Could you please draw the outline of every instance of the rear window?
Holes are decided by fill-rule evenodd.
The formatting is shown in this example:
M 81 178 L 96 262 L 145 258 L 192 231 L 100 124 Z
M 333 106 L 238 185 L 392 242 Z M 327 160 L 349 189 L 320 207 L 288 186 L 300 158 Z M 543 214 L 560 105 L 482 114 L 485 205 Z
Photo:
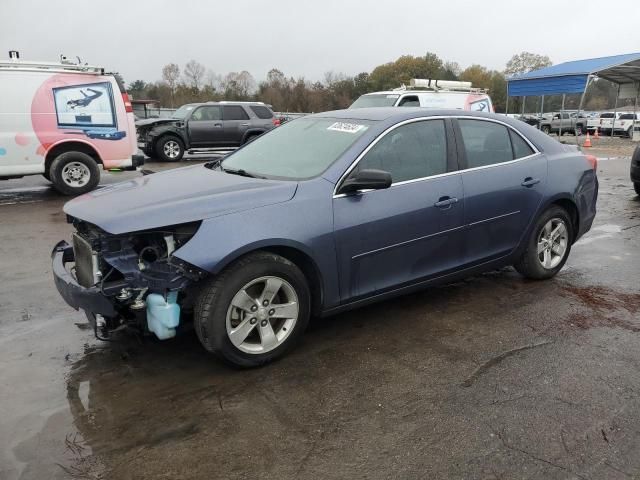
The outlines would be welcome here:
M 269 119 L 273 118 L 273 114 L 271 110 L 267 107 L 263 106 L 252 106 L 254 105 L 250 106 L 250 107 L 257 117 L 261 119 Z
M 614 114 L 612 113 L 604 113 L 600 115 L 600 118 L 613 118 L 614 116 Z
M 635 115 L 633 114 L 622 114 L 619 119 L 626 120 L 634 119 Z
M 248 120 L 249 116 L 241 106 L 227 105 L 223 107 L 223 120 Z

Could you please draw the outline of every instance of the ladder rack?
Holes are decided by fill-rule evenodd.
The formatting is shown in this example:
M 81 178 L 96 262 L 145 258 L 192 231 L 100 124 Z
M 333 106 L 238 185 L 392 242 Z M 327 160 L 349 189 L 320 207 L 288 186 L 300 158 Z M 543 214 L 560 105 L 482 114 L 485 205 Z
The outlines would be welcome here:
M 4 61 L 0 61 L 0 69 L 10 69 L 32 71 L 36 71 L 49 70 L 59 72 L 74 72 L 101 75 L 105 73 L 103 67 L 68 63 L 35 62 L 16 60 L 6 60 Z

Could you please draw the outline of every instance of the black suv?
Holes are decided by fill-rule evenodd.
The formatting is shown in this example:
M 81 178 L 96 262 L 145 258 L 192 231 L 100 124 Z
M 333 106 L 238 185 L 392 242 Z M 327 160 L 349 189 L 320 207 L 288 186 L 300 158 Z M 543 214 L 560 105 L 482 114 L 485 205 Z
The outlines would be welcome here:
M 226 149 L 238 147 L 280 124 L 279 120 L 275 118 L 270 106 L 260 102 L 222 102 L 195 103 L 184 105 L 174 112 L 171 118 L 141 120 L 136 123 L 138 138 L 138 145 L 148 157 L 156 157 L 164 161 L 179 161 L 187 150 L 208 149 Z

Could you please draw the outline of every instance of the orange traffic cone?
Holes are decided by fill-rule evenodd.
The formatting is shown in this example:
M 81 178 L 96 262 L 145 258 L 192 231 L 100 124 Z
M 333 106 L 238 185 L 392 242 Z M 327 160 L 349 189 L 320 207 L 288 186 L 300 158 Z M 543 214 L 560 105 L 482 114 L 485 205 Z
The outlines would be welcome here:
M 594 131 L 594 139 L 599 139 L 599 128 L 596 127 Z
M 592 147 L 591 142 L 590 136 L 588 132 L 587 133 L 586 138 L 583 144 L 583 147 L 586 148 Z

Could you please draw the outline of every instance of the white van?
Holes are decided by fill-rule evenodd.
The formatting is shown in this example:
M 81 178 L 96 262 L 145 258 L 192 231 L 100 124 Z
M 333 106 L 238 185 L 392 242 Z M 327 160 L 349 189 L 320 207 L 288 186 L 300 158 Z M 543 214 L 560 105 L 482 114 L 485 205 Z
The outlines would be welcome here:
M 133 110 L 127 94 L 115 75 L 106 73 L 103 68 L 69 63 L 63 58 L 60 63 L 41 63 L 20 61 L 16 52 L 10 52 L 10 60 L 0 62 L 0 168 L 0 180 L 18 178 L 27 175 L 41 174 L 53 183 L 54 187 L 62 194 L 75 195 L 90 191 L 98 185 L 100 174 L 99 168 L 132 170 L 142 164 L 143 156 L 137 154 L 137 144 Z
M 369 93 L 359 97 L 349 108 L 385 107 L 389 106 L 420 107 L 440 109 L 458 109 L 471 111 L 494 112 L 493 104 L 486 90 L 472 87 L 472 82 L 438 80 L 430 79 L 411 79 L 409 88 L 403 85 L 393 90 Z

